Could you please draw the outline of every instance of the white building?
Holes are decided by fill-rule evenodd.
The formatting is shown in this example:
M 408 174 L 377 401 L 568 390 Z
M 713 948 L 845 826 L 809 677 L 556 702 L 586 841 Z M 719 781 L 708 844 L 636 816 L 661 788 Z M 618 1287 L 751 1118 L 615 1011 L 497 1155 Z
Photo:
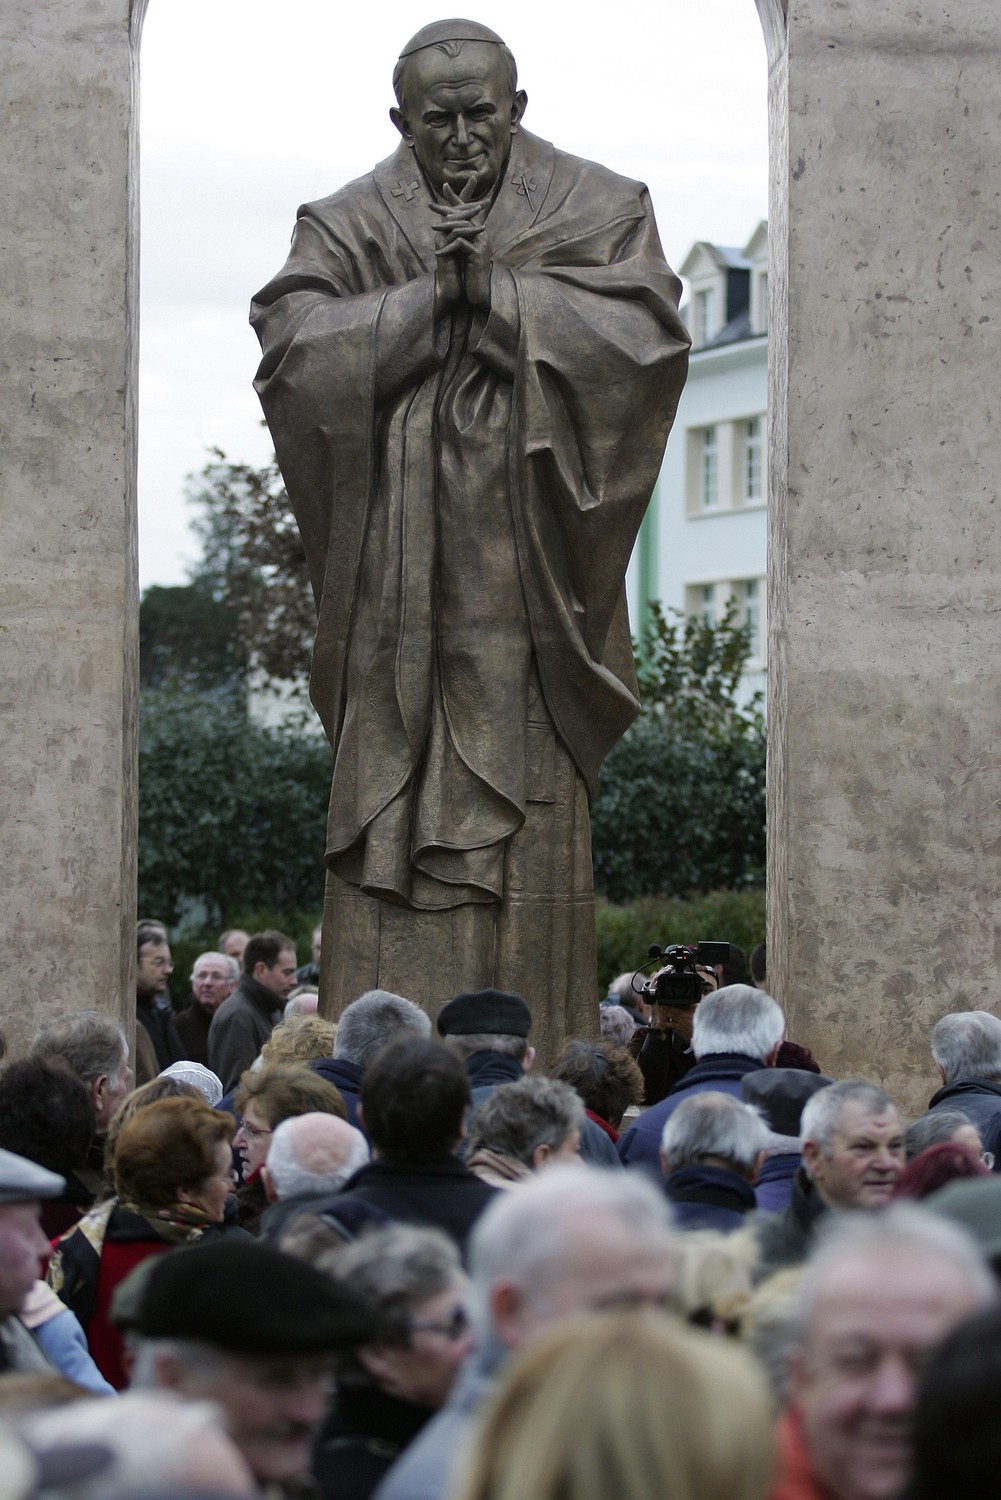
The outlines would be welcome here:
M 735 598 L 753 633 L 753 649 L 745 679 L 748 693 L 765 686 L 767 301 L 767 225 L 763 220 L 742 250 L 696 242 L 680 268 L 690 295 L 681 313 L 693 337 L 689 374 L 654 497 L 640 532 L 626 579 L 632 629 L 638 636 L 647 617 L 647 600 L 658 599 L 664 607 L 721 617 L 730 596 Z

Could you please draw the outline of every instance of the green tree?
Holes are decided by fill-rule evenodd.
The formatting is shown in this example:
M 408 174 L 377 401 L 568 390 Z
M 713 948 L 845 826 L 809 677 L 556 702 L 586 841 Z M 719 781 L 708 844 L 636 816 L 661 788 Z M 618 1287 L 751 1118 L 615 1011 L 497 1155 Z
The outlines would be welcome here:
M 151 586 L 143 593 L 139 615 L 140 657 L 140 682 L 142 689 L 172 684 L 205 690 L 237 685 L 246 676 L 247 655 L 237 634 L 233 609 L 223 600 L 216 597 L 204 581 L 181 586 Z
M 737 605 L 732 600 L 722 621 L 713 622 L 654 607 L 649 628 L 636 650 L 644 711 L 606 759 L 591 815 L 596 890 L 617 903 L 649 894 L 680 895 L 763 884 L 765 853 L 765 730 L 759 695 L 741 707 L 737 686 L 750 649 L 749 631 L 739 623 Z
M 192 525 L 202 544 L 203 556 L 193 573 L 193 582 L 208 590 L 232 615 L 237 639 L 248 660 L 274 680 L 305 686 L 308 677 L 316 614 L 305 556 L 292 509 L 275 458 L 259 468 L 229 460 L 223 451 L 215 447 L 207 465 L 187 482 L 187 499 L 197 512 Z
M 171 923 L 194 911 L 214 926 L 236 909 L 315 910 L 322 906 L 326 812 L 331 773 L 331 754 L 325 739 L 299 722 L 272 729 L 250 720 L 239 695 L 211 696 L 171 688 L 144 692 L 140 724 L 138 880 L 140 909 Z

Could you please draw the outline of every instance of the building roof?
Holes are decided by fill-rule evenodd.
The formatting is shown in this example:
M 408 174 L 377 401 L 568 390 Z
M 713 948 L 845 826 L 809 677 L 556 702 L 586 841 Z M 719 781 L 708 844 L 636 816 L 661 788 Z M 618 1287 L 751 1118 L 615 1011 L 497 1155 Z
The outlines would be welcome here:
M 738 247 L 719 246 L 707 241 L 699 241 L 694 244 L 682 264 L 679 273 L 682 277 L 690 276 L 701 258 L 706 256 L 721 270 L 746 270 L 750 268 L 750 262 L 746 259 L 742 250 Z

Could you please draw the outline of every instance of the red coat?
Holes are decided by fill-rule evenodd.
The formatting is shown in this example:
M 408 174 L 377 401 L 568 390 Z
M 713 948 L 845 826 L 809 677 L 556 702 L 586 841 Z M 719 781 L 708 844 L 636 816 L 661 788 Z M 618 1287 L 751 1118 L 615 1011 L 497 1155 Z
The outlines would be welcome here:
M 777 1425 L 777 1478 L 767 1500 L 829 1500 L 814 1474 L 800 1418 L 793 1409 L 783 1414 Z

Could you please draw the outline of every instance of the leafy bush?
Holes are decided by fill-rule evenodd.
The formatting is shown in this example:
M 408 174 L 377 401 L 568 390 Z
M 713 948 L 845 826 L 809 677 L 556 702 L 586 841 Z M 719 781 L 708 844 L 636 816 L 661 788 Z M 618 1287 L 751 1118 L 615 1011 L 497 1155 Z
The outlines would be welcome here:
M 595 888 L 613 901 L 629 901 L 648 893 L 684 894 L 688 892 L 762 884 L 765 864 L 765 739 L 732 733 L 678 735 L 659 712 L 643 714 L 608 756 L 592 812 Z
M 234 926 L 233 914 L 257 907 L 282 912 L 323 906 L 325 826 L 332 758 L 326 740 L 301 726 L 265 727 L 248 718 L 238 697 L 162 689 L 144 693 L 141 705 L 139 769 L 139 910 L 173 925 L 186 915 L 217 933 L 224 917 Z
M 644 711 L 606 758 L 592 812 L 595 888 L 611 900 L 625 902 L 652 893 L 678 894 L 762 884 L 765 864 L 765 731 L 758 698 L 743 706 L 738 701 L 740 676 L 749 650 L 748 628 L 738 623 L 737 605 L 733 600 L 721 622 L 677 615 L 673 623 L 654 605 L 650 629 L 636 650 Z

